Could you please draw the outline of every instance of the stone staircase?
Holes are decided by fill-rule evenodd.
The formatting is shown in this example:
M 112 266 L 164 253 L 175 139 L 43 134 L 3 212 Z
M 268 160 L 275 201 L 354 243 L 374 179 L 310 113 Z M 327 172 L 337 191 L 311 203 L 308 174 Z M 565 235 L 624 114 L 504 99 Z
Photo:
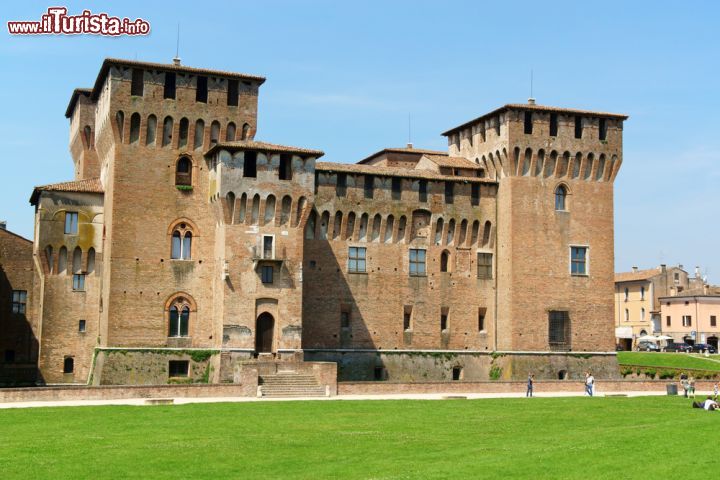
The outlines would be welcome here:
M 325 386 L 319 384 L 313 375 L 306 375 L 293 372 L 278 372 L 277 374 L 267 375 L 262 375 L 258 378 L 259 396 L 266 397 L 322 397 L 327 395 Z

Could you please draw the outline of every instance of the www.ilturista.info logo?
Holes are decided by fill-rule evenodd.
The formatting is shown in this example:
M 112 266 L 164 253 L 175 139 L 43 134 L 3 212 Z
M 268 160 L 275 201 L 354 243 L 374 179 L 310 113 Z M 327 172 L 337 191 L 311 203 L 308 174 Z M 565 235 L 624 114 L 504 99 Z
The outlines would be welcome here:
M 110 16 L 105 13 L 94 14 L 89 10 L 85 10 L 79 15 L 67 15 L 67 7 L 50 7 L 39 21 L 8 21 L 7 24 L 9 33 L 15 35 L 68 35 L 87 34 L 111 36 L 130 35 L 147 35 L 150 31 L 150 23 L 140 18 L 135 20 Z

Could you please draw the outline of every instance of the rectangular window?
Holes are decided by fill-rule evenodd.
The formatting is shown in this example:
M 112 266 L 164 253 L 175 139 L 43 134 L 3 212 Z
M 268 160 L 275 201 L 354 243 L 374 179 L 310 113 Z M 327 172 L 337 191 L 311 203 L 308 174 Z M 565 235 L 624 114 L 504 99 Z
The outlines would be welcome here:
M 419 202 L 427 202 L 427 181 L 425 180 L 420 180 L 419 183 Z
M 692 325 L 692 317 L 689 315 L 683 315 L 682 318 L 682 326 L 685 327 L 691 327 Z
M 140 69 L 132 69 L 131 94 L 133 96 L 143 96 L 144 90 L 144 71 Z
M 480 197 L 480 185 L 476 183 L 471 185 L 471 205 L 475 206 L 479 205 Z
M 671 316 L 666 316 L 666 326 L 670 327 L 671 325 Z
M 282 180 L 292 180 L 292 159 L 291 155 L 287 154 L 280 154 L 279 179 Z
M 406 305 L 405 307 L 404 305 L 403 320 L 403 329 L 406 331 L 412 330 L 412 306 Z
M 238 80 L 228 80 L 227 103 L 228 106 L 237 106 L 239 97 L 239 85 Z
M 578 116 L 576 116 L 574 122 L 574 128 L 575 138 L 577 139 L 581 139 L 583 130 L 582 123 L 582 117 Z
M 348 266 L 348 271 L 352 273 L 362 273 L 366 272 L 366 247 L 349 247 Z
M 487 308 L 483 307 L 479 307 L 481 308 L 478 308 L 478 331 L 483 332 L 486 330 L 485 325 L 485 319 Z
M 69 234 L 76 235 L 78 232 L 78 212 L 66 212 L 65 217 L 65 226 L 64 233 Z
M 340 197 L 344 197 L 346 195 L 347 185 L 347 177 L 345 173 L 338 173 L 337 175 L 336 196 Z
M 271 235 L 263 235 L 263 259 L 274 259 L 274 237 Z
M 84 291 L 85 289 L 85 274 L 74 274 L 73 277 L 73 291 Z
M 189 361 L 178 361 L 170 360 L 168 368 L 170 378 L 171 377 L 187 377 L 189 369 Z
M 399 178 L 392 178 L 392 199 L 395 200 L 400 200 L 401 198 L 401 179 Z
M 493 277 L 492 273 L 493 253 L 477 253 L 477 278 L 482 279 L 492 279 Z
M 587 275 L 587 247 L 571 247 L 571 274 L 577 276 L 582 276 Z
M 599 140 L 603 141 L 606 140 L 607 132 L 607 124 L 606 119 L 602 118 L 600 119 L 599 120 Z
M 261 277 L 263 285 L 264 284 L 272 284 L 273 282 L 273 276 L 274 270 L 272 265 L 264 265 L 266 266 L 262 266 L 261 273 Z
M 257 152 L 250 152 L 246 151 L 244 155 L 243 172 L 243 177 L 256 178 L 257 176 Z
M 349 329 L 350 327 L 350 311 L 349 307 L 342 307 L 340 315 L 341 328 L 344 329 Z
M 78 332 L 82 333 L 86 332 L 86 320 L 79 320 L 78 328 Z
M 409 249 L 409 268 L 410 276 L 426 276 L 426 250 L 422 249 Z
M 374 195 L 374 177 L 371 175 L 365 175 L 364 180 L 364 198 L 368 199 L 372 199 Z
M 452 182 L 445 182 L 445 203 L 449 204 L 453 204 L 454 200 L 454 183 Z
M 176 73 L 166 72 L 165 75 L 164 91 L 163 96 L 164 99 L 175 99 L 176 95 Z
M 525 112 L 524 113 L 524 133 L 527 134 L 532 134 L 533 130 L 533 126 L 532 113 L 528 111 L 527 111 Z
M 27 295 L 27 291 L 23 290 L 12 290 L 12 302 L 11 309 L 12 313 L 17 314 L 26 314 Z
M 552 136 L 557 136 L 558 130 L 558 117 L 556 113 L 552 113 L 550 114 L 549 135 Z
M 570 338 L 570 319 L 567 311 L 549 311 L 549 343 L 551 347 L 564 348 L 569 348 Z
M 444 331 L 448 330 L 448 326 L 449 308 L 447 307 L 441 307 L 440 323 L 440 327 L 441 331 Z
M 717 325 L 717 318 L 715 315 L 711 315 L 710 318 L 710 323 L 711 327 L 716 327 Z
M 374 380 L 378 381 L 382 381 L 383 380 L 385 375 L 384 374 L 385 369 L 382 367 L 374 367 Z
M 197 76 L 196 93 L 196 102 L 207 103 L 208 95 L 208 77 L 204 76 Z
M 6 363 L 14 363 L 15 361 L 15 351 L 13 350 L 5 350 L 4 355 L 5 364 Z

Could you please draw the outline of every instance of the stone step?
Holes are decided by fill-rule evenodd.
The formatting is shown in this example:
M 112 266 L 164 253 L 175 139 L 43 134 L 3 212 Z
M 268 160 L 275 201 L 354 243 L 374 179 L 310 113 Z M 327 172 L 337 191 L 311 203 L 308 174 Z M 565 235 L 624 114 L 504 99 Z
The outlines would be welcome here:
M 326 395 L 326 391 L 325 388 L 320 386 L 309 389 L 309 388 L 298 389 L 272 388 L 269 389 L 265 386 L 260 387 L 262 396 L 265 397 L 321 397 Z

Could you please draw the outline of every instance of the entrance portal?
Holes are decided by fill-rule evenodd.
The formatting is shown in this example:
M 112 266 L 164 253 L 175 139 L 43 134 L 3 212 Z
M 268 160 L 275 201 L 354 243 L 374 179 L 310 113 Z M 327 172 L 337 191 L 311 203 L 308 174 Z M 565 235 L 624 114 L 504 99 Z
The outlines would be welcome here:
M 272 353 L 274 330 L 274 318 L 270 313 L 264 312 L 257 318 L 256 325 L 256 344 L 255 349 L 257 353 Z

